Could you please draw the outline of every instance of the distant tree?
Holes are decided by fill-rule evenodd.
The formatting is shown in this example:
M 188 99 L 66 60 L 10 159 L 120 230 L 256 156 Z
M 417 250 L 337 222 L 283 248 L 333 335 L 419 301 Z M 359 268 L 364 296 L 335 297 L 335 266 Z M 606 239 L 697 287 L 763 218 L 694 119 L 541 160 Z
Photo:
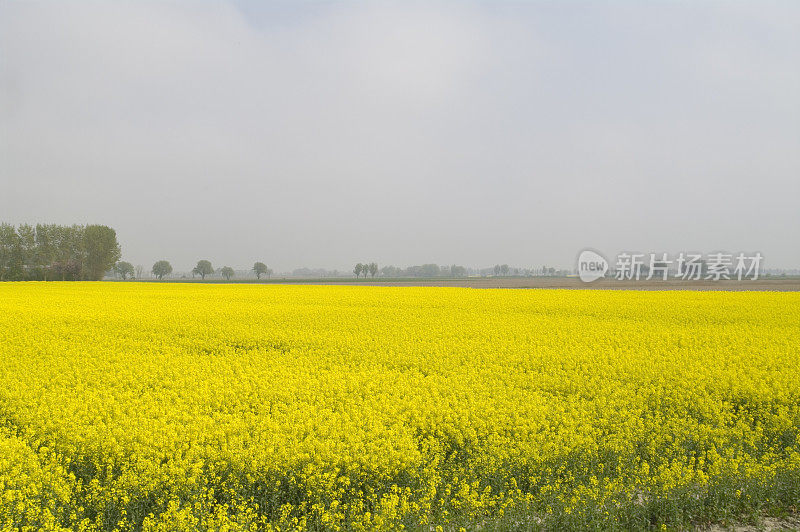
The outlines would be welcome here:
M 39 224 L 35 226 L 24 224 L 16 228 L 9 224 L 0 224 L 0 280 L 47 280 L 57 276 L 62 280 L 100 280 L 107 272 L 111 271 L 120 257 L 120 250 L 115 231 L 109 227 L 100 225 L 78 226 L 62 226 L 50 224 Z
M 377 263 L 373 262 L 368 265 L 368 270 L 373 279 L 374 277 L 378 271 L 378 267 Z
M 30 279 L 33 273 L 35 266 L 35 228 L 28 224 L 21 224 L 17 230 L 18 237 L 17 244 L 15 251 L 15 264 L 18 268 L 20 279 Z
M 260 280 L 261 275 L 263 275 L 267 274 L 268 269 L 266 265 L 262 262 L 256 262 L 253 267 L 252 270 L 256 275 L 258 280 Z
M 16 263 L 18 244 L 18 236 L 15 227 L 9 224 L 4 223 L 0 225 L 0 281 L 11 279 L 15 279 L 17 275 L 16 267 Z
M 141 279 L 143 275 L 144 271 L 144 266 L 140 264 L 135 267 L 136 275 L 134 276 L 138 279 Z
M 206 260 L 200 260 L 194 268 L 193 267 L 192 274 L 195 275 L 200 275 L 203 281 L 206 275 L 210 275 L 214 273 L 214 269 L 210 261 Z
M 453 277 L 466 277 L 467 273 L 466 268 L 462 266 L 459 266 L 454 264 L 450 266 L 450 275 Z
M 87 225 L 84 230 L 85 269 L 84 275 L 87 280 L 101 280 L 105 272 L 111 270 L 113 266 L 120 258 L 121 252 L 114 229 L 101 225 Z
M 361 274 L 364 270 L 364 265 L 361 263 L 357 263 L 355 266 L 353 271 L 357 278 L 360 277 Z
M 400 269 L 394 266 L 385 266 L 380 269 L 381 275 L 385 277 L 399 277 L 401 273 Z
M 219 271 L 222 276 L 227 280 L 230 280 L 235 274 L 235 272 L 231 267 L 227 266 L 223 266 Z
M 124 261 L 119 261 L 114 267 L 114 272 L 118 275 L 124 280 L 129 276 L 134 277 L 135 273 L 134 267 L 131 263 Z
M 436 264 L 423 264 L 420 269 L 421 276 L 428 278 L 433 277 L 437 277 L 440 275 L 441 271 L 440 267 Z
M 84 251 L 85 241 L 83 234 L 83 227 L 74 225 L 72 226 L 56 226 L 54 231 L 55 261 L 53 264 L 54 275 L 60 277 L 62 281 L 67 279 L 76 280 L 81 277 L 82 264 L 85 253 Z
M 47 281 L 48 274 L 51 268 L 55 258 L 55 230 L 56 226 L 48 224 L 38 224 L 35 231 L 36 245 L 35 264 L 41 271 L 43 281 Z
M 152 272 L 159 280 L 162 280 L 164 276 L 171 274 L 173 270 L 171 265 L 168 261 L 164 260 L 160 260 L 153 265 Z
M 493 270 L 495 276 L 499 276 L 500 274 L 500 265 L 496 265 L 498 264 L 494 265 Z
M 267 268 L 264 274 L 266 274 L 269 279 L 273 273 L 274 273 L 272 269 L 268 267 Z
M 76 260 L 72 259 L 65 262 L 59 262 L 55 264 L 53 270 L 55 275 L 61 278 L 62 281 L 67 280 L 79 280 L 81 276 L 81 264 Z
M 500 266 L 500 272 L 502 276 L 507 276 L 509 273 L 509 266 L 508 264 L 504 264 Z

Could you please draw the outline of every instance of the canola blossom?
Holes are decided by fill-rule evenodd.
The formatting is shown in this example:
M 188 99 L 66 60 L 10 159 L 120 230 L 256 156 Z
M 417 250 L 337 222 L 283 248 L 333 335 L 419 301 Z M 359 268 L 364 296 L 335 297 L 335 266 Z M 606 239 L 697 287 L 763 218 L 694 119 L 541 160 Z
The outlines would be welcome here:
M 0 530 L 397 530 L 643 528 L 682 525 L 795 507 L 800 499 L 800 293 L 660 292 L 123 283 L 0 283 Z

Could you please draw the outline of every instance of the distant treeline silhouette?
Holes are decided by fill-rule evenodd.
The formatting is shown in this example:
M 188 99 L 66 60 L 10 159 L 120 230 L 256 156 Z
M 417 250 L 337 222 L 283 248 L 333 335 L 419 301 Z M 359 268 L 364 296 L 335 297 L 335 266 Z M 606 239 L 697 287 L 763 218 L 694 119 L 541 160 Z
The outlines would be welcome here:
M 25 280 L 101 280 L 106 272 L 110 271 L 120 258 L 121 253 L 114 229 L 103 225 L 79 225 L 65 226 L 52 224 L 22 225 L 17 227 L 3 222 L 0 226 L 0 281 Z
M 374 277 L 377 272 L 384 277 L 467 277 L 468 271 L 465 267 L 456 265 L 444 266 L 440 266 L 436 264 L 426 264 L 409 266 L 405 268 L 401 268 L 390 265 L 379 268 L 376 263 L 372 263 L 365 265 L 369 270 L 362 270 L 365 276 L 368 273 Z
M 376 262 L 369 263 L 360 263 L 356 264 L 353 271 L 356 277 L 364 276 L 365 278 L 369 275 L 374 278 L 377 275 L 384 277 L 464 277 L 468 275 L 467 269 L 461 266 L 454 265 L 448 266 L 440 266 L 436 264 L 427 264 L 411 266 L 404 268 L 399 268 L 391 265 L 380 268 Z

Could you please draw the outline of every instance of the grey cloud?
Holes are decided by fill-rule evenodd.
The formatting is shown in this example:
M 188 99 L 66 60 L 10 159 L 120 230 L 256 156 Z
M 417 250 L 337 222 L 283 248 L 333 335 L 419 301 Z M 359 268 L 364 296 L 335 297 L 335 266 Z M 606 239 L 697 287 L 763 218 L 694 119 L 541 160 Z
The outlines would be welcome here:
M 800 7 L 792 3 L 662 3 L 658 4 L 450 3 L 373 4 L 136 2 L 14 3 L 0 3 L 0 118 L 2 122 L 0 219 L 12 222 L 106 223 L 117 228 L 126 260 L 146 264 L 168 257 L 178 269 L 188 269 L 199 257 L 244 268 L 261 259 L 280 270 L 299 266 L 343 268 L 363 259 L 403 265 L 423 262 L 568 266 L 579 249 L 589 246 L 607 251 L 761 250 L 771 267 L 800 265 L 796 236 L 800 230 L 800 67 Z

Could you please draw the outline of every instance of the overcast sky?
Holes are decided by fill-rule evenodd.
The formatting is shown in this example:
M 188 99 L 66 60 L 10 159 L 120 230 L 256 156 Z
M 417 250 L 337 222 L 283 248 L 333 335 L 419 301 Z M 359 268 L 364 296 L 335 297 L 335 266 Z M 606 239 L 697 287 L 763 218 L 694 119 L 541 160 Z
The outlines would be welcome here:
M 185 271 L 201 258 L 243 269 L 260 259 L 278 271 L 298 267 L 350 268 L 359 260 L 401 265 L 424 263 L 571 267 L 579 250 L 588 246 L 604 252 L 762 251 L 766 267 L 800 267 L 800 2 L 563 3 L 485 2 L 368 3 L 248 2 L 0 2 L 0 11 L 0 222 L 104 223 L 116 228 L 125 260 L 148 266 L 163 257 Z

